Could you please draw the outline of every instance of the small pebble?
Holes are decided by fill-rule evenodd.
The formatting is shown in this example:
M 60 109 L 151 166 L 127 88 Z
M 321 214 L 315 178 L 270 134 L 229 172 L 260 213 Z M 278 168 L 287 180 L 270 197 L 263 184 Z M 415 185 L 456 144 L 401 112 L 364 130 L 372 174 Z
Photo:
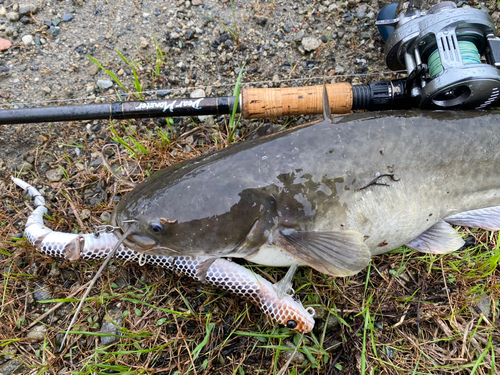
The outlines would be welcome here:
M 55 26 L 51 26 L 50 29 L 50 33 L 55 37 L 59 35 L 60 29 L 60 28 Z
M 112 81 L 110 80 L 106 80 L 102 79 L 97 81 L 97 86 L 104 90 L 111 88 L 113 85 Z
M 199 89 L 192 91 L 190 95 L 191 98 L 202 98 L 206 97 L 205 91 L 202 89 Z
M 47 330 L 47 328 L 46 327 L 42 325 L 38 325 L 28 332 L 27 337 L 28 338 L 39 340 L 43 340 L 45 337 Z
M 193 30 L 189 30 L 187 31 L 185 36 L 186 40 L 190 40 L 194 38 L 195 32 Z
M 0 38 L 0 52 L 3 51 L 5 51 L 12 47 L 12 42 L 9 40 Z
M 304 35 L 304 31 L 301 30 L 299 31 L 295 34 L 294 39 L 296 41 L 301 41 L 303 39 Z
M 149 47 L 149 43 L 147 39 L 146 38 L 141 36 L 140 39 L 140 48 L 145 49 Z
M 337 66 L 335 69 L 335 70 L 337 74 L 341 74 L 345 73 L 345 68 L 344 68 L 341 66 Z
M 80 217 L 82 220 L 86 220 L 90 218 L 91 214 L 90 210 L 88 209 L 83 209 L 80 213 Z
M 302 45 L 307 52 L 313 51 L 317 49 L 322 43 L 319 39 L 312 37 L 307 37 L 302 39 Z
M 89 74 L 92 75 L 92 76 L 98 74 L 100 70 L 99 66 L 98 66 L 94 64 L 92 64 L 89 70 Z
M 102 157 L 100 157 L 91 161 L 90 166 L 95 168 L 99 167 L 102 164 L 103 160 L 102 162 Z
M 35 291 L 33 295 L 35 300 L 37 301 L 46 300 L 52 299 L 52 294 L 50 290 L 48 285 L 44 284 L 40 284 L 42 285 L 35 285 Z
M 285 340 L 285 346 L 294 349 L 294 350 L 284 350 L 280 352 L 280 356 L 283 360 L 288 362 L 291 358 L 290 364 L 300 364 L 304 362 L 306 358 L 304 354 L 298 351 L 294 351 L 296 348 L 296 347 L 292 342 L 287 340 L 286 342 Z
M 63 172 L 61 168 L 54 168 L 56 169 L 51 169 L 46 172 L 46 176 L 49 181 L 53 182 L 57 182 L 61 180 L 63 176 Z
M 22 16 L 21 15 L 20 22 L 24 24 L 28 24 L 32 22 L 32 19 L 28 16 Z
M 358 19 L 362 19 L 366 14 L 367 8 L 368 8 L 366 4 L 361 4 L 357 9 L 356 16 Z
M 6 14 L 6 18 L 11 22 L 17 22 L 20 18 L 20 14 L 16 12 L 9 12 Z
M 160 98 L 163 98 L 170 94 L 171 94 L 172 90 L 160 90 L 157 92 L 157 96 Z
M 484 294 L 481 298 L 479 302 L 477 303 L 477 307 L 481 313 L 482 313 L 488 318 L 490 318 L 491 310 L 491 298 L 486 294 Z
M 20 163 L 15 165 L 15 169 L 19 171 L 28 171 L 33 169 L 33 165 L 31 163 L 24 161 Z
M 79 162 L 75 164 L 76 169 L 79 171 L 84 171 L 85 169 L 85 165 Z
M 74 18 L 75 17 L 71 14 L 69 13 L 62 15 L 62 20 L 65 22 L 69 22 L 73 20 Z
M 19 10 L 20 15 L 25 15 L 30 16 L 28 15 L 36 14 L 38 11 L 38 9 L 36 5 L 30 4 L 26 4 L 28 5 L 20 5 Z
M 101 220 L 105 222 L 110 222 L 111 218 L 111 214 L 108 212 L 103 212 L 100 216 Z
M 6 375 L 26 373 L 28 370 L 19 357 L 8 361 L 7 362 L 0 365 L 0 374 Z
M 123 318 L 121 313 L 116 312 L 105 317 L 104 322 L 100 330 L 101 332 L 105 332 L 110 334 L 110 336 L 100 336 L 101 345 L 106 346 L 119 341 L 120 329 L 122 325 Z

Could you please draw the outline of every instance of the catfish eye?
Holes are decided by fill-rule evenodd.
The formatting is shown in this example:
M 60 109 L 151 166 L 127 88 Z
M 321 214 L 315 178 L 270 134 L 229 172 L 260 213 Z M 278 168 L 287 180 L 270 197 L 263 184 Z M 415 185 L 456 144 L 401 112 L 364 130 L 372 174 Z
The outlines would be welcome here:
M 293 329 L 297 327 L 297 322 L 293 320 L 288 320 L 286 324 L 286 327 L 290 329 Z
M 161 225 L 157 223 L 151 223 L 150 226 L 151 231 L 155 232 L 153 233 L 158 233 L 162 232 L 163 228 L 162 225 Z

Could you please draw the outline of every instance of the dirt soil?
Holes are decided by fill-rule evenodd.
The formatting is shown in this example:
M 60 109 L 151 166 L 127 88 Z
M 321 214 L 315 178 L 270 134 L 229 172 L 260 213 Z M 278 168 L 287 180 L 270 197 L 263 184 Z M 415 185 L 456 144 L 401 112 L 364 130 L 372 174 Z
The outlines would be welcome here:
M 204 374 L 278 373 L 285 365 L 300 337 L 266 320 L 255 307 L 212 288 L 207 288 L 185 277 L 167 274 L 164 270 L 113 261 L 93 291 L 65 350 L 57 352 L 62 333 L 68 325 L 75 303 L 100 265 L 92 262 L 60 262 L 35 253 L 21 235 L 33 202 L 12 185 L 9 177 L 14 174 L 36 186 L 46 198 L 51 214 L 50 228 L 64 232 L 88 232 L 108 218 L 115 204 L 131 188 L 117 181 L 102 165 L 101 146 L 121 139 L 129 146 L 107 155 L 126 178 L 138 181 L 158 169 L 229 145 L 228 116 L 211 116 L 203 118 L 141 119 L 121 122 L 102 120 L 0 126 L 0 277 L 3 287 L 0 315 L 0 373 L 67 374 L 113 373 Z M 173 0 L 117 1 L 89 0 L 22 2 L 0 0 L 0 38 L 13 42 L 10 48 L 0 53 L 0 96 L 3 109 L 114 102 L 120 97 L 127 100 L 188 97 L 200 88 L 205 96 L 231 96 L 240 70 L 244 65 L 243 87 L 288 87 L 347 81 L 355 85 L 395 77 L 384 64 L 383 41 L 373 23 L 383 2 L 354 0 L 345 1 Z M 454 279 L 452 298 L 443 284 L 444 273 L 431 262 L 404 251 L 378 258 L 372 269 L 349 279 L 330 279 L 310 270 L 300 270 L 296 285 L 308 284 L 301 294 L 321 312 L 316 329 L 284 373 L 347 374 L 375 371 L 382 373 L 468 373 L 483 352 L 478 373 L 494 374 L 499 336 L 490 332 L 498 315 L 498 269 L 483 278 L 472 274 L 475 262 L 459 254 L 462 270 L 446 266 L 447 280 Z M 316 116 L 298 116 L 280 119 L 242 120 L 235 135 L 236 142 L 320 118 Z M 494 252 L 497 236 L 470 231 L 466 236 Z M 362 309 L 366 276 L 371 276 L 373 315 Z M 498 20 L 495 2 L 459 2 L 484 9 Z M 116 340 L 104 342 L 101 333 L 116 326 L 124 328 Z M 286 270 L 266 268 L 260 270 L 272 280 L 280 279 Z M 488 314 L 476 307 L 486 298 L 491 307 Z M 474 281 L 483 287 L 472 290 Z M 469 340 L 470 330 L 478 334 Z

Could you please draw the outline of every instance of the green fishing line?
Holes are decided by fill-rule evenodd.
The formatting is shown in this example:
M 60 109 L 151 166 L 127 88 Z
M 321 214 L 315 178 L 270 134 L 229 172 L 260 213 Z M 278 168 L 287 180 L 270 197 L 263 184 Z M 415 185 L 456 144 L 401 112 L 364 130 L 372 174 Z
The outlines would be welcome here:
M 459 41 L 458 44 L 459 49 L 463 65 L 476 64 L 480 64 L 480 56 L 478 52 L 477 48 L 474 43 L 467 41 Z M 429 73 L 430 77 L 433 78 L 437 75 L 443 71 L 443 67 L 441 63 L 441 59 L 437 48 L 430 56 L 428 61 Z

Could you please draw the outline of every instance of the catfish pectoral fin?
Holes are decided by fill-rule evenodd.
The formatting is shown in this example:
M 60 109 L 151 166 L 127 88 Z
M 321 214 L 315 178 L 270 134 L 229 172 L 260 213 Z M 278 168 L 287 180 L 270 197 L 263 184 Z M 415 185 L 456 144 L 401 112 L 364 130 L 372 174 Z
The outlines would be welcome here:
M 475 228 L 480 228 L 485 230 L 489 230 L 493 231 L 500 230 L 500 206 L 493 206 L 495 207 L 490 207 L 463 212 L 446 217 L 444 220 L 445 221 L 451 224 L 456 225 Z
M 365 268 L 369 263 L 371 258 L 371 254 L 368 248 L 363 241 L 365 237 L 358 232 L 350 230 L 342 231 L 323 232 L 305 231 L 297 231 L 290 229 L 284 229 L 279 231 L 278 235 L 273 237 L 275 244 L 302 262 L 323 273 L 338 277 L 353 275 Z
M 444 254 L 452 252 L 462 247 L 465 243 L 455 229 L 449 224 L 443 221 L 439 221 L 423 233 L 405 245 L 408 247 L 419 252 L 435 254 Z

